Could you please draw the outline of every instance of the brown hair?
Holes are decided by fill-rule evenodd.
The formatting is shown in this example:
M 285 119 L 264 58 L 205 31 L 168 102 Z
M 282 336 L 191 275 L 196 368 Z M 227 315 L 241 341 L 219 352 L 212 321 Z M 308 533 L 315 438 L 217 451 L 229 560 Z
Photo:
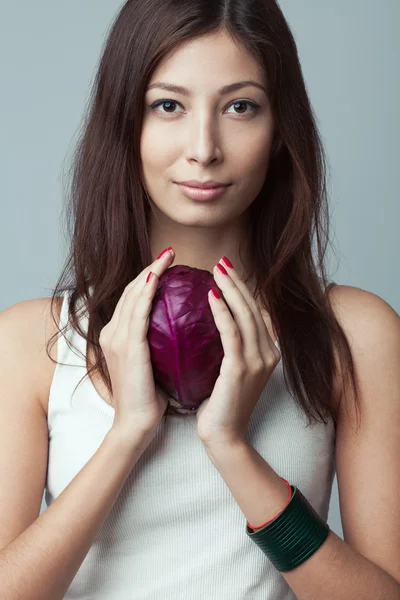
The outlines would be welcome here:
M 160 61 L 186 41 L 224 29 L 264 67 L 269 85 L 269 99 L 275 126 L 275 134 L 268 171 L 263 188 L 251 206 L 250 259 L 255 275 L 257 296 L 268 311 L 279 340 L 286 385 L 294 391 L 294 398 L 308 417 L 309 425 L 332 418 L 336 427 L 338 406 L 331 401 L 335 373 L 340 373 L 343 383 L 349 376 L 357 404 L 355 371 L 349 345 L 328 301 L 328 293 L 334 282 L 328 284 L 324 263 L 329 234 L 329 217 L 326 186 L 326 158 L 306 89 L 294 39 L 287 22 L 275 0 L 173 0 L 128 0 L 121 9 L 109 33 L 97 72 L 83 129 L 74 154 L 72 183 L 67 218 L 72 232 L 69 255 L 52 296 L 52 307 L 56 295 L 70 291 L 68 323 L 92 345 L 96 361 L 91 367 L 86 356 L 87 377 L 96 368 L 112 396 L 112 384 L 99 342 L 100 330 L 108 323 L 127 284 L 152 262 L 148 230 L 149 216 L 152 205 L 144 188 L 140 159 L 140 140 L 145 90 L 152 73 Z M 76 302 L 83 297 L 89 322 L 87 333 L 80 328 Z M 316 259 L 313 255 L 313 240 L 316 244 Z

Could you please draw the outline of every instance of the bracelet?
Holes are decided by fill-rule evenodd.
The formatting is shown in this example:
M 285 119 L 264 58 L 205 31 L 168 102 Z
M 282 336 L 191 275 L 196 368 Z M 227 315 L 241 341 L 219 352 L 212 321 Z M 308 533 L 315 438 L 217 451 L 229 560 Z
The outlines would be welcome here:
M 296 486 L 291 486 L 292 495 L 285 508 L 271 521 L 260 529 L 253 531 L 247 522 L 246 527 L 246 533 L 260 548 L 279 572 L 284 572 L 290 571 L 310 557 L 323 543 L 329 534 L 330 528 L 323 520 Z

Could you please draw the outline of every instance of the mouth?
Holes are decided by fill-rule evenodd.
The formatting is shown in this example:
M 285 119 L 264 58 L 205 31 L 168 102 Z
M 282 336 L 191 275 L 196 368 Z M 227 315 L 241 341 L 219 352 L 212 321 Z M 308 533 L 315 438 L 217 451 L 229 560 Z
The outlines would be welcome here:
M 206 188 L 201 188 L 178 183 L 177 184 L 183 194 L 187 197 L 194 200 L 199 201 L 205 201 L 212 200 L 222 195 L 229 186 L 230 184 Z
M 187 180 L 183 181 L 177 181 L 176 183 L 190 187 L 193 187 L 203 189 L 207 189 L 224 186 L 229 185 L 230 185 L 230 181 L 226 184 L 223 182 L 218 181 L 214 180 L 203 181 L 203 182 L 196 180 Z

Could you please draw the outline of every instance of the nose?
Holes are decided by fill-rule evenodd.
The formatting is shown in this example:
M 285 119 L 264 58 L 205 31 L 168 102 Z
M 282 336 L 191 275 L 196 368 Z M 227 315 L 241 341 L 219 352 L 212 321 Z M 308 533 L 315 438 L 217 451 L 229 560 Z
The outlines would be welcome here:
M 222 153 L 219 127 L 215 120 L 209 115 L 198 115 L 186 120 L 188 141 L 186 149 L 186 158 L 189 162 L 194 161 L 206 165 L 213 161 L 217 162 L 222 159 Z

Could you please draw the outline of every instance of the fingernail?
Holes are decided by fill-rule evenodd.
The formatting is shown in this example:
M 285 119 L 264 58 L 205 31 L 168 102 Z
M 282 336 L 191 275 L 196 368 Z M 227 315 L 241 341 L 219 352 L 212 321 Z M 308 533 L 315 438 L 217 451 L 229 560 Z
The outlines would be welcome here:
M 217 290 L 213 287 L 212 290 L 213 295 L 218 299 L 220 299 L 220 296 Z
M 149 282 L 150 279 L 152 275 L 152 272 L 150 271 L 146 279 L 146 283 Z
M 217 267 L 220 271 L 222 273 L 226 275 L 228 275 L 228 274 L 225 268 L 219 263 L 216 265 Z
M 172 250 L 172 247 L 169 247 L 165 249 L 159 254 L 160 255 L 156 258 L 159 259 L 167 252 L 168 252 Z
M 228 267 L 233 268 L 234 268 L 233 265 L 229 259 L 225 256 L 223 256 L 222 260 L 225 262 Z

